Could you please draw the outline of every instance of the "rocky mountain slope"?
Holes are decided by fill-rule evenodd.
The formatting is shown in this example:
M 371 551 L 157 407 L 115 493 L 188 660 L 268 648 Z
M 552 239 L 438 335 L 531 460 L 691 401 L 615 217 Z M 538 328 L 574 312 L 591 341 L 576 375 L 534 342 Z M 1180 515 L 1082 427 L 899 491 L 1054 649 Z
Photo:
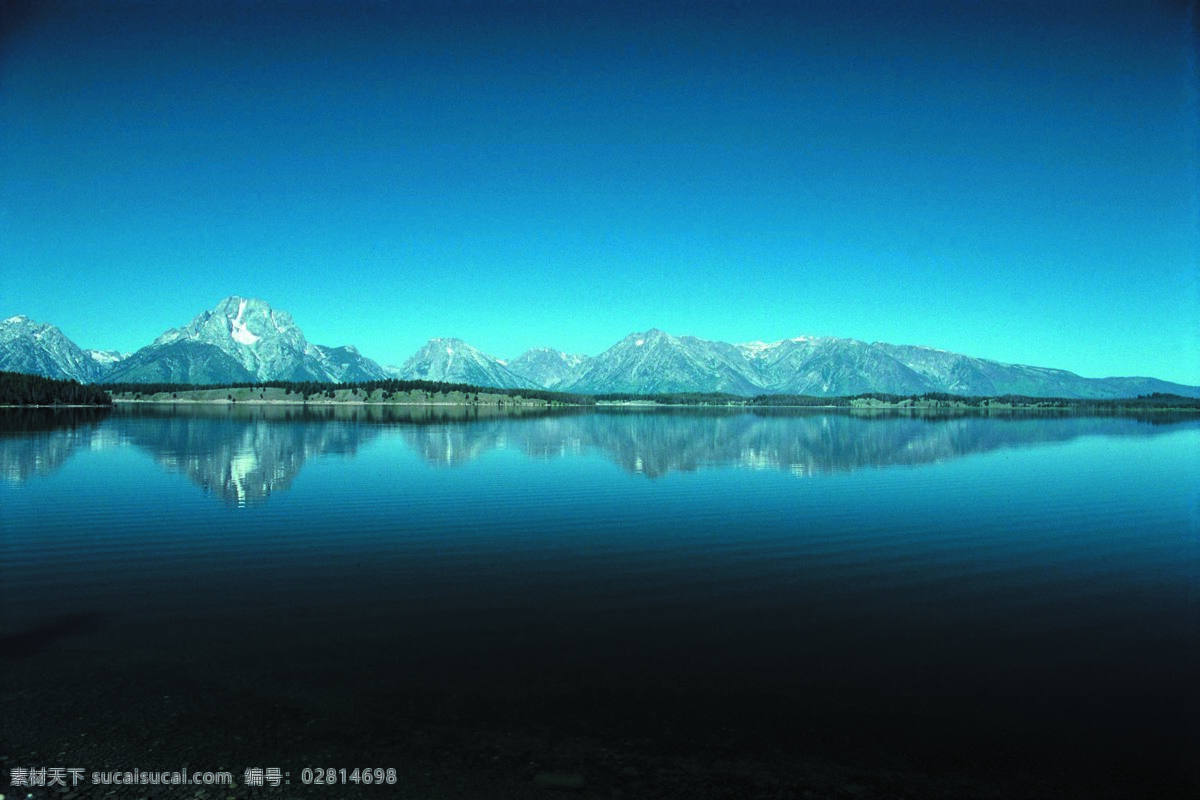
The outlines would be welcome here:
M 123 359 L 122 354 L 112 351 L 85 350 L 78 346 L 54 325 L 36 322 L 21 314 L 0 321 L 0 369 L 59 379 L 73 379 L 83 383 L 95 382 Z
M 288 313 L 274 310 L 264 301 L 230 296 L 213 309 L 202 312 L 185 327 L 168 330 L 149 345 L 123 360 L 102 378 L 105 382 L 185 382 L 196 383 L 247 382 L 267 380 L 308 380 L 342 382 L 380 379 L 388 376 L 382 367 L 350 346 L 328 347 L 310 344 Z
M 565 353 L 546 347 L 530 349 L 506 364 L 511 371 L 531 381 L 537 386 L 555 391 L 572 380 L 586 368 L 586 362 L 590 361 L 589 356 Z
M 401 366 L 394 374 L 397 378 L 412 380 L 424 380 L 451 383 L 463 383 L 486 387 L 521 388 L 540 388 L 536 382 L 511 370 L 501 361 L 456 338 L 435 338 L 430 340 Z
M 760 378 L 736 346 L 720 342 L 712 342 L 692 337 L 675 337 L 653 328 L 647 332 L 630 334 L 600 355 L 588 361 L 574 379 L 565 380 L 563 385 L 567 390 L 589 393 L 624 392 L 634 393 L 699 392 L 726 392 L 734 394 L 750 395 L 762 393 Z

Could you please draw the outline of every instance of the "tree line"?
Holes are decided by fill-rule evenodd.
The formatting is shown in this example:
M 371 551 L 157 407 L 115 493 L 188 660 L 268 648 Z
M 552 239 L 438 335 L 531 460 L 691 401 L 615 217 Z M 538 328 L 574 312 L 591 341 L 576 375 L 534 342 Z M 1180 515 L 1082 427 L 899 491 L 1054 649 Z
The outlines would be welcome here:
M 115 383 L 105 384 L 106 389 L 116 394 L 126 393 L 148 395 L 160 393 L 176 394 L 180 392 L 216 389 L 257 389 L 270 388 L 283 389 L 286 395 L 297 395 L 304 400 L 321 395 L 332 397 L 337 390 L 347 390 L 354 394 L 361 392 L 368 395 L 379 390 L 385 398 L 417 391 L 432 395 L 456 392 L 468 395 L 488 394 L 542 400 L 553 403 L 580 405 L 595 404 L 595 398 L 587 395 L 538 389 L 484 387 L 468 384 L 421 380 L 379 379 L 379 380 L 339 383 L 316 381 L 295 381 L 277 380 L 257 382 L 226 382 L 214 384 L 158 383 Z
M 112 398 L 105 390 L 93 384 L 85 385 L 75 380 L 63 380 L 16 372 L 0 371 L 0 405 L 81 405 L 112 406 Z
M 1098 410 L 1115 409 L 1200 409 L 1200 399 L 1158 392 L 1125 399 L 1048 398 L 1009 394 L 997 396 L 966 396 L 938 391 L 909 395 L 875 392 L 835 397 L 787 394 L 767 394 L 751 397 L 715 392 L 622 393 L 584 394 L 537 389 L 500 388 L 422 380 L 384 379 L 340 384 L 317 381 L 277 381 L 200 384 L 160 382 L 144 383 L 81 384 L 74 380 L 62 380 L 15 372 L 0 371 L 0 405 L 112 405 L 111 394 L 127 393 L 145 395 L 213 389 L 248 389 L 277 388 L 304 400 L 321 395 L 332 397 L 337 389 L 368 395 L 377 391 L 386 399 L 416 391 L 432 395 L 457 392 L 477 400 L 481 394 L 545 401 L 552 404 L 591 406 L 599 402 L 636 402 L 669 405 L 708 405 L 766 407 L 852 407 L 871 402 L 894 406 L 981 408 L 996 406 Z
M 603 402 L 632 402 L 651 403 L 671 405 L 744 405 L 747 401 L 746 397 L 727 393 L 713 392 L 670 392 L 646 394 L 618 392 L 616 393 L 604 393 L 590 396 L 594 401 Z
M 1010 394 L 995 396 L 969 396 L 943 392 L 930 392 L 908 395 L 874 392 L 868 392 L 851 396 L 823 397 L 804 395 L 759 395 L 749 400 L 748 404 L 754 406 L 820 406 L 851 407 L 872 401 L 892 406 L 919 405 L 926 408 L 949 407 L 963 408 L 1016 407 L 1083 410 L 1139 409 L 1200 409 L 1200 398 L 1192 398 L 1174 394 L 1156 393 L 1116 399 L 1045 397 Z

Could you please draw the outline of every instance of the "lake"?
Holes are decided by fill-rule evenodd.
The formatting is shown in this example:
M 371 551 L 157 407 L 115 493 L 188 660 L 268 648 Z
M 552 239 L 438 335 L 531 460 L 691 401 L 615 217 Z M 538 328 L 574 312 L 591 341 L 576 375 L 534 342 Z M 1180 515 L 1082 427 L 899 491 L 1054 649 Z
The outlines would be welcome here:
M 465 407 L 137 407 L 98 412 L 0 409 L 0 782 L 9 797 L 63 797 L 61 788 L 11 785 L 15 770 L 75 769 L 80 797 L 114 790 L 87 784 L 96 771 L 231 771 L 238 789 L 118 785 L 116 797 L 490 797 L 544 797 L 558 788 L 584 798 L 1182 797 L 1200 789 L 1200 420 L 1193 415 L 936 414 L 799 411 L 585 409 L 502 413 Z M 246 786 L 249 768 L 263 768 L 282 785 Z M 323 767 L 339 771 L 332 786 L 315 784 Z

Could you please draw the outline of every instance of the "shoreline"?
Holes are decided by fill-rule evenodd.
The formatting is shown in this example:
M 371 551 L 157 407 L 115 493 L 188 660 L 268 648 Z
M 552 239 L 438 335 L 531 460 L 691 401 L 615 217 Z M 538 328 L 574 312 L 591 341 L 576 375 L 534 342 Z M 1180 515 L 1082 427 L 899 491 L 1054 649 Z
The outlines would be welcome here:
M 607 402 L 591 404 L 528 402 L 488 403 L 479 402 L 421 401 L 312 400 L 306 401 L 277 400 L 173 399 L 168 400 L 115 398 L 111 405 L 65 404 L 0 404 L 0 409 L 87 409 L 98 410 L 137 406 L 254 407 L 303 407 L 419 408 L 428 407 L 503 410 L 523 410 L 590 409 L 644 411 L 684 409 L 738 411 L 832 411 L 841 412 L 982 413 L 1039 412 L 1077 414 L 1083 413 L 1200 414 L 1200 407 L 1158 407 L 1129 405 L 1095 406 L 1089 405 L 1067 406 L 1016 405 L 1004 406 L 939 406 L 885 405 L 857 406 L 827 405 L 797 405 L 629 403 Z
M 316 396 L 306 399 L 284 397 L 247 396 L 252 392 L 237 389 L 243 396 L 231 398 L 232 390 L 197 390 L 210 396 L 172 397 L 155 396 L 145 397 L 113 396 L 111 404 L 54 403 L 0 404 L 0 408 L 23 409 L 106 409 L 141 406 L 252 407 L 392 407 L 409 408 L 436 407 L 514 410 L 596 409 L 641 411 L 650 410 L 683 409 L 741 411 L 794 411 L 799 410 L 853 412 L 974 413 L 1048 412 L 1077 414 L 1146 413 L 1197 414 L 1200 404 L 1190 406 L 1141 404 L 1134 399 L 1088 401 L 1073 401 L 1055 398 L 1036 403 L 1008 403 L 983 401 L 976 405 L 959 400 L 907 400 L 895 403 L 877 400 L 853 401 L 849 403 L 793 404 L 756 403 L 748 399 L 744 402 L 658 402 L 650 400 L 599 400 L 592 403 L 576 403 L 499 395 L 470 400 L 466 394 L 423 398 L 387 399 L 355 396 L 343 390 L 338 397 Z
M 541 408 L 668 409 L 792 410 L 985 412 L 1034 411 L 1059 412 L 1144 412 L 1197 413 L 1200 408 L 1181 406 L 1151 406 L 1123 404 L 1119 401 L 1082 401 L 1076 404 L 990 404 L 986 405 L 901 403 L 891 404 L 877 402 L 855 405 L 820 404 L 804 405 L 737 403 L 662 403 L 650 401 L 600 401 L 591 404 L 561 403 L 513 398 L 503 402 L 438 400 L 414 401 L 321 398 L 306 400 L 251 398 L 230 400 L 226 398 L 139 398 L 113 397 L 113 406 L 155 405 L 300 406 L 423 407 L 429 406 L 475 408 Z M 43 407 L 102 408 L 106 406 L 63 405 L 1 406 L 16 408 Z
M 554 406 L 542 403 L 530 402 L 516 402 L 502 404 L 475 402 L 456 402 L 442 401 L 420 402 L 349 400 L 268 400 L 264 399 L 254 400 L 202 399 L 183 398 L 167 400 L 114 398 L 113 405 L 223 405 L 232 407 L 241 406 L 354 406 L 373 407 L 377 406 L 398 407 L 450 406 L 459 407 L 488 407 L 578 408 L 589 407 L 564 404 Z

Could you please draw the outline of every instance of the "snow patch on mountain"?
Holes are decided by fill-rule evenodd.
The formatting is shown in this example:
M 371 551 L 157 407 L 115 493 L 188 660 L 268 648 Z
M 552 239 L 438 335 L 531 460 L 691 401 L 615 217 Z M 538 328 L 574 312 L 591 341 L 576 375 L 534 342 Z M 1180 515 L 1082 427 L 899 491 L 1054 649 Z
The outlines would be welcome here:
M 114 365 L 130 355 L 130 353 L 124 353 L 114 350 L 102 350 L 88 349 L 83 352 L 104 367 L 110 367 Z
M 244 298 L 239 301 L 237 317 L 231 321 L 231 329 L 230 334 L 233 339 L 240 344 L 249 346 L 255 344 L 260 341 L 260 337 L 249 331 L 247 325 L 243 319 L 247 302 Z M 280 328 L 276 322 L 275 327 L 278 332 Z

